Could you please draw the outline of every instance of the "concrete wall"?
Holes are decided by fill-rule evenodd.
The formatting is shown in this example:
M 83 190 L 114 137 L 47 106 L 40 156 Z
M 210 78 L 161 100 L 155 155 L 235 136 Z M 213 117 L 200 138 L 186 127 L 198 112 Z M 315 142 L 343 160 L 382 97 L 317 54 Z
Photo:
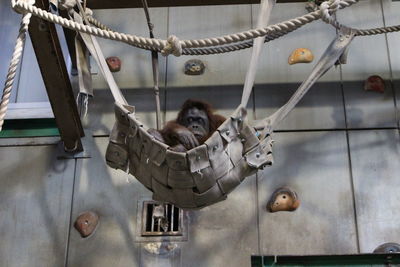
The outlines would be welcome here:
M 112 98 L 102 77 L 94 74 L 95 96 L 89 106 L 89 113 L 84 121 L 85 127 L 95 137 L 87 146 L 92 158 L 57 160 L 56 138 L 14 139 L 0 139 L 0 266 L 217 266 L 250 266 L 250 254 L 321 254 L 366 253 L 385 242 L 400 242 L 399 220 L 400 152 L 399 119 L 400 71 L 400 33 L 359 38 L 352 43 L 347 64 L 330 70 L 311 90 L 275 132 L 274 165 L 248 178 L 225 201 L 198 211 L 187 212 L 188 226 L 188 241 L 172 242 L 175 248 L 169 255 L 157 256 L 148 252 L 137 231 L 138 202 L 152 195 L 130 175 L 106 167 L 104 157 L 109 133 L 114 121 Z M 212 103 L 220 114 L 229 115 L 240 102 L 241 90 L 251 50 L 214 56 L 160 58 L 163 120 L 173 119 L 184 100 L 190 97 L 204 99 Z M 299 47 L 310 47 L 317 59 L 336 33 L 331 27 L 321 22 L 315 22 L 289 35 L 268 44 L 263 54 L 252 98 L 248 107 L 250 121 L 263 118 L 284 104 L 312 68 L 312 64 L 288 66 L 287 59 L 292 50 Z M 157 37 L 164 38 L 171 34 L 184 38 L 215 36 L 248 29 L 255 25 L 257 5 L 157 8 L 150 10 Z M 102 39 L 105 56 L 119 56 L 123 61 L 123 68 L 115 76 L 129 102 L 137 108 L 139 118 L 151 127 L 155 126 L 154 101 L 151 89 L 152 81 L 150 53 Z M 339 12 L 338 18 L 343 23 L 362 28 L 400 24 L 400 2 L 363 0 L 354 6 Z M 141 9 L 96 11 L 95 16 L 116 30 L 147 36 L 144 14 Z M 265 208 L 272 191 L 281 186 L 288 186 L 297 192 L 301 201 L 301 207 L 294 213 L 268 213 Z M 32 88 L 43 90 L 40 76 L 36 71 L 29 73 L 29 66 L 37 65 L 30 49 L 25 52 L 19 83 L 20 96 L 27 95 L 29 87 L 24 80 L 32 81 Z M 72 225 L 78 215 L 90 209 L 100 215 L 100 225 L 91 237 L 82 239 Z M 292 4 L 278 4 L 273 13 L 272 23 L 304 14 L 304 3 Z M 363 91 L 363 80 L 374 73 L 382 76 L 388 85 L 384 94 Z M 206 72 L 201 76 L 188 76 L 183 73 L 184 61 L 197 57 L 206 63 Z M 17 31 L 15 22 L 0 30 L 0 42 L 7 41 L 7 49 L 0 55 L 5 63 Z M 0 18 L 4 24 L 8 15 L 18 22 L 18 16 L 10 14 Z M 7 5 L 0 5 L 0 14 L 7 14 Z M 4 64 L 0 64 L 0 78 L 5 72 Z

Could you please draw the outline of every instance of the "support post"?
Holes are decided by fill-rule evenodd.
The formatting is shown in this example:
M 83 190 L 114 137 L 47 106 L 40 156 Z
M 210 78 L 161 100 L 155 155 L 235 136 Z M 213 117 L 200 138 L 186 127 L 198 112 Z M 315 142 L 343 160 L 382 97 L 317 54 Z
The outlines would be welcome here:
M 64 143 L 65 150 L 76 152 L 83 150 L 81 139 L 84 135 L 82 126 L 72 89 L 60 44 L 54 24 L 40 19 L 36 17 L 32 17 L 29 32 L 30 36 L 49 99 L 61 137 L 61 139 Z M 36 7 L 46 10 L 50 9 L 48 0 L 36 0 Z

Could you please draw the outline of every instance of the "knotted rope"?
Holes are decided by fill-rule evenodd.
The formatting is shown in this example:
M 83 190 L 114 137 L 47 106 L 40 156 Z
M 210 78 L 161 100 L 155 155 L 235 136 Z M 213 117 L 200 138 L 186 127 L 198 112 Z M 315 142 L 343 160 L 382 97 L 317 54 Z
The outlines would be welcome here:
M 30 20 L 32 14 L 28 12 L 24 12 L 22 17 L 19 31 L 11 61 L 9 67 L 0 104 L 0 131 L 1 131 L 4 121 L 8 105 L 11 95 L 15 77 L 22 55 L 24 48 L 26 38 L 26 34 Z M 26 4 L 32 6 L 35 2 L 35 0 L 20 0 L 26 2 Z M 14 0 L 11 2 L 15 2 Z
M 167 56 L 171 54 L 172 54 L 175 56 L 180 56 L 182 53 L 182 44 L 178 38 L 174 35 L 168 36 L 167 43 L 161 51 L 161 53 L 163 56 Z
M 321 18 L 321 12 L 320 10 L 280 23 L 275 24 L 264 28 L 254 29 L 246 31 L 218 37 L 192 40 L 183 40 L 179 41 L 176 37 L 170 36 L 167 40 L 146 38 L 138 36 L 100 29 L 72 21 L 50 13 L 46 11 L 33 6 L 19 0 L 12 7 L 18 12 L 24 11 L 29 12 L 38 17 L 48 21 L 70 29 L 90 34 L 104 38 L 123 42 L 137 47 L 149 50 L 160 51 L 164 50 L 164 54 L 167 55 L 171 53 L 175 55 L 185 54 L 189 54 L 191 50 L 184 49 L 197 48 L 203 48 L 215 46 L 221 46 L 251 40 L 258 37 L 266 36 L 266 39 L 272 40 L 297 29 L 311 22 Z M 357 0 L 342 0 L 339 4 L 341 8 L 347 7 L 359 1 Z

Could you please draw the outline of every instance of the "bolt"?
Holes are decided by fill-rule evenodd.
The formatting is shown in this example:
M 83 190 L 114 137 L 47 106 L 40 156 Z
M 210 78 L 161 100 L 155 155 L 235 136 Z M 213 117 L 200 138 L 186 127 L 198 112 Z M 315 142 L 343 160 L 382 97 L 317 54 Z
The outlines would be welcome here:
M 227 137 L 228 135 L 229 137 L 230 132 L 228 129 L 226 132 Z
M 216 145 L 213 147 L 213 151 L 216 151 L 218 149 L 218 145 Z
M 256 158 L 258 158 L 262 155 L 260 153 L 256 153 Z

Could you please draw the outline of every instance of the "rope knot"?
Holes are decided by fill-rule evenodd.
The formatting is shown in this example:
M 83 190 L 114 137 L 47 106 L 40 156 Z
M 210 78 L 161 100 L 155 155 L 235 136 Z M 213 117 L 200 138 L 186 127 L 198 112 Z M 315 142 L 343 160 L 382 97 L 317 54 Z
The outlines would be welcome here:
M 68 10 L 66 11 L 73 9 L 76 4 L 76 0 L 59 0 L 58 3 L 58 7 L 63 10 Z
M 182 48 L 180 40 L 174 35 L 172 35 L 168 37 L 167 42 L 163 49 L 162 49 L 161 53 L 163 56 L 167 56 L 171 54 L 178 57 L 179 56 L 182 54 Z
M 320 6 L 322 20 L 327 23 L 331 24 L 333 23 L 335 19 L 333 18 L 331 14 L 333 14 L 338 10 L 340 6 L 341 0 L 331 0 L 323 2 Z
M 93 12 L 90 8 L 86 7 L 85 10 L 85 15 L 89 17 L 92 17 L 93 16 Z

